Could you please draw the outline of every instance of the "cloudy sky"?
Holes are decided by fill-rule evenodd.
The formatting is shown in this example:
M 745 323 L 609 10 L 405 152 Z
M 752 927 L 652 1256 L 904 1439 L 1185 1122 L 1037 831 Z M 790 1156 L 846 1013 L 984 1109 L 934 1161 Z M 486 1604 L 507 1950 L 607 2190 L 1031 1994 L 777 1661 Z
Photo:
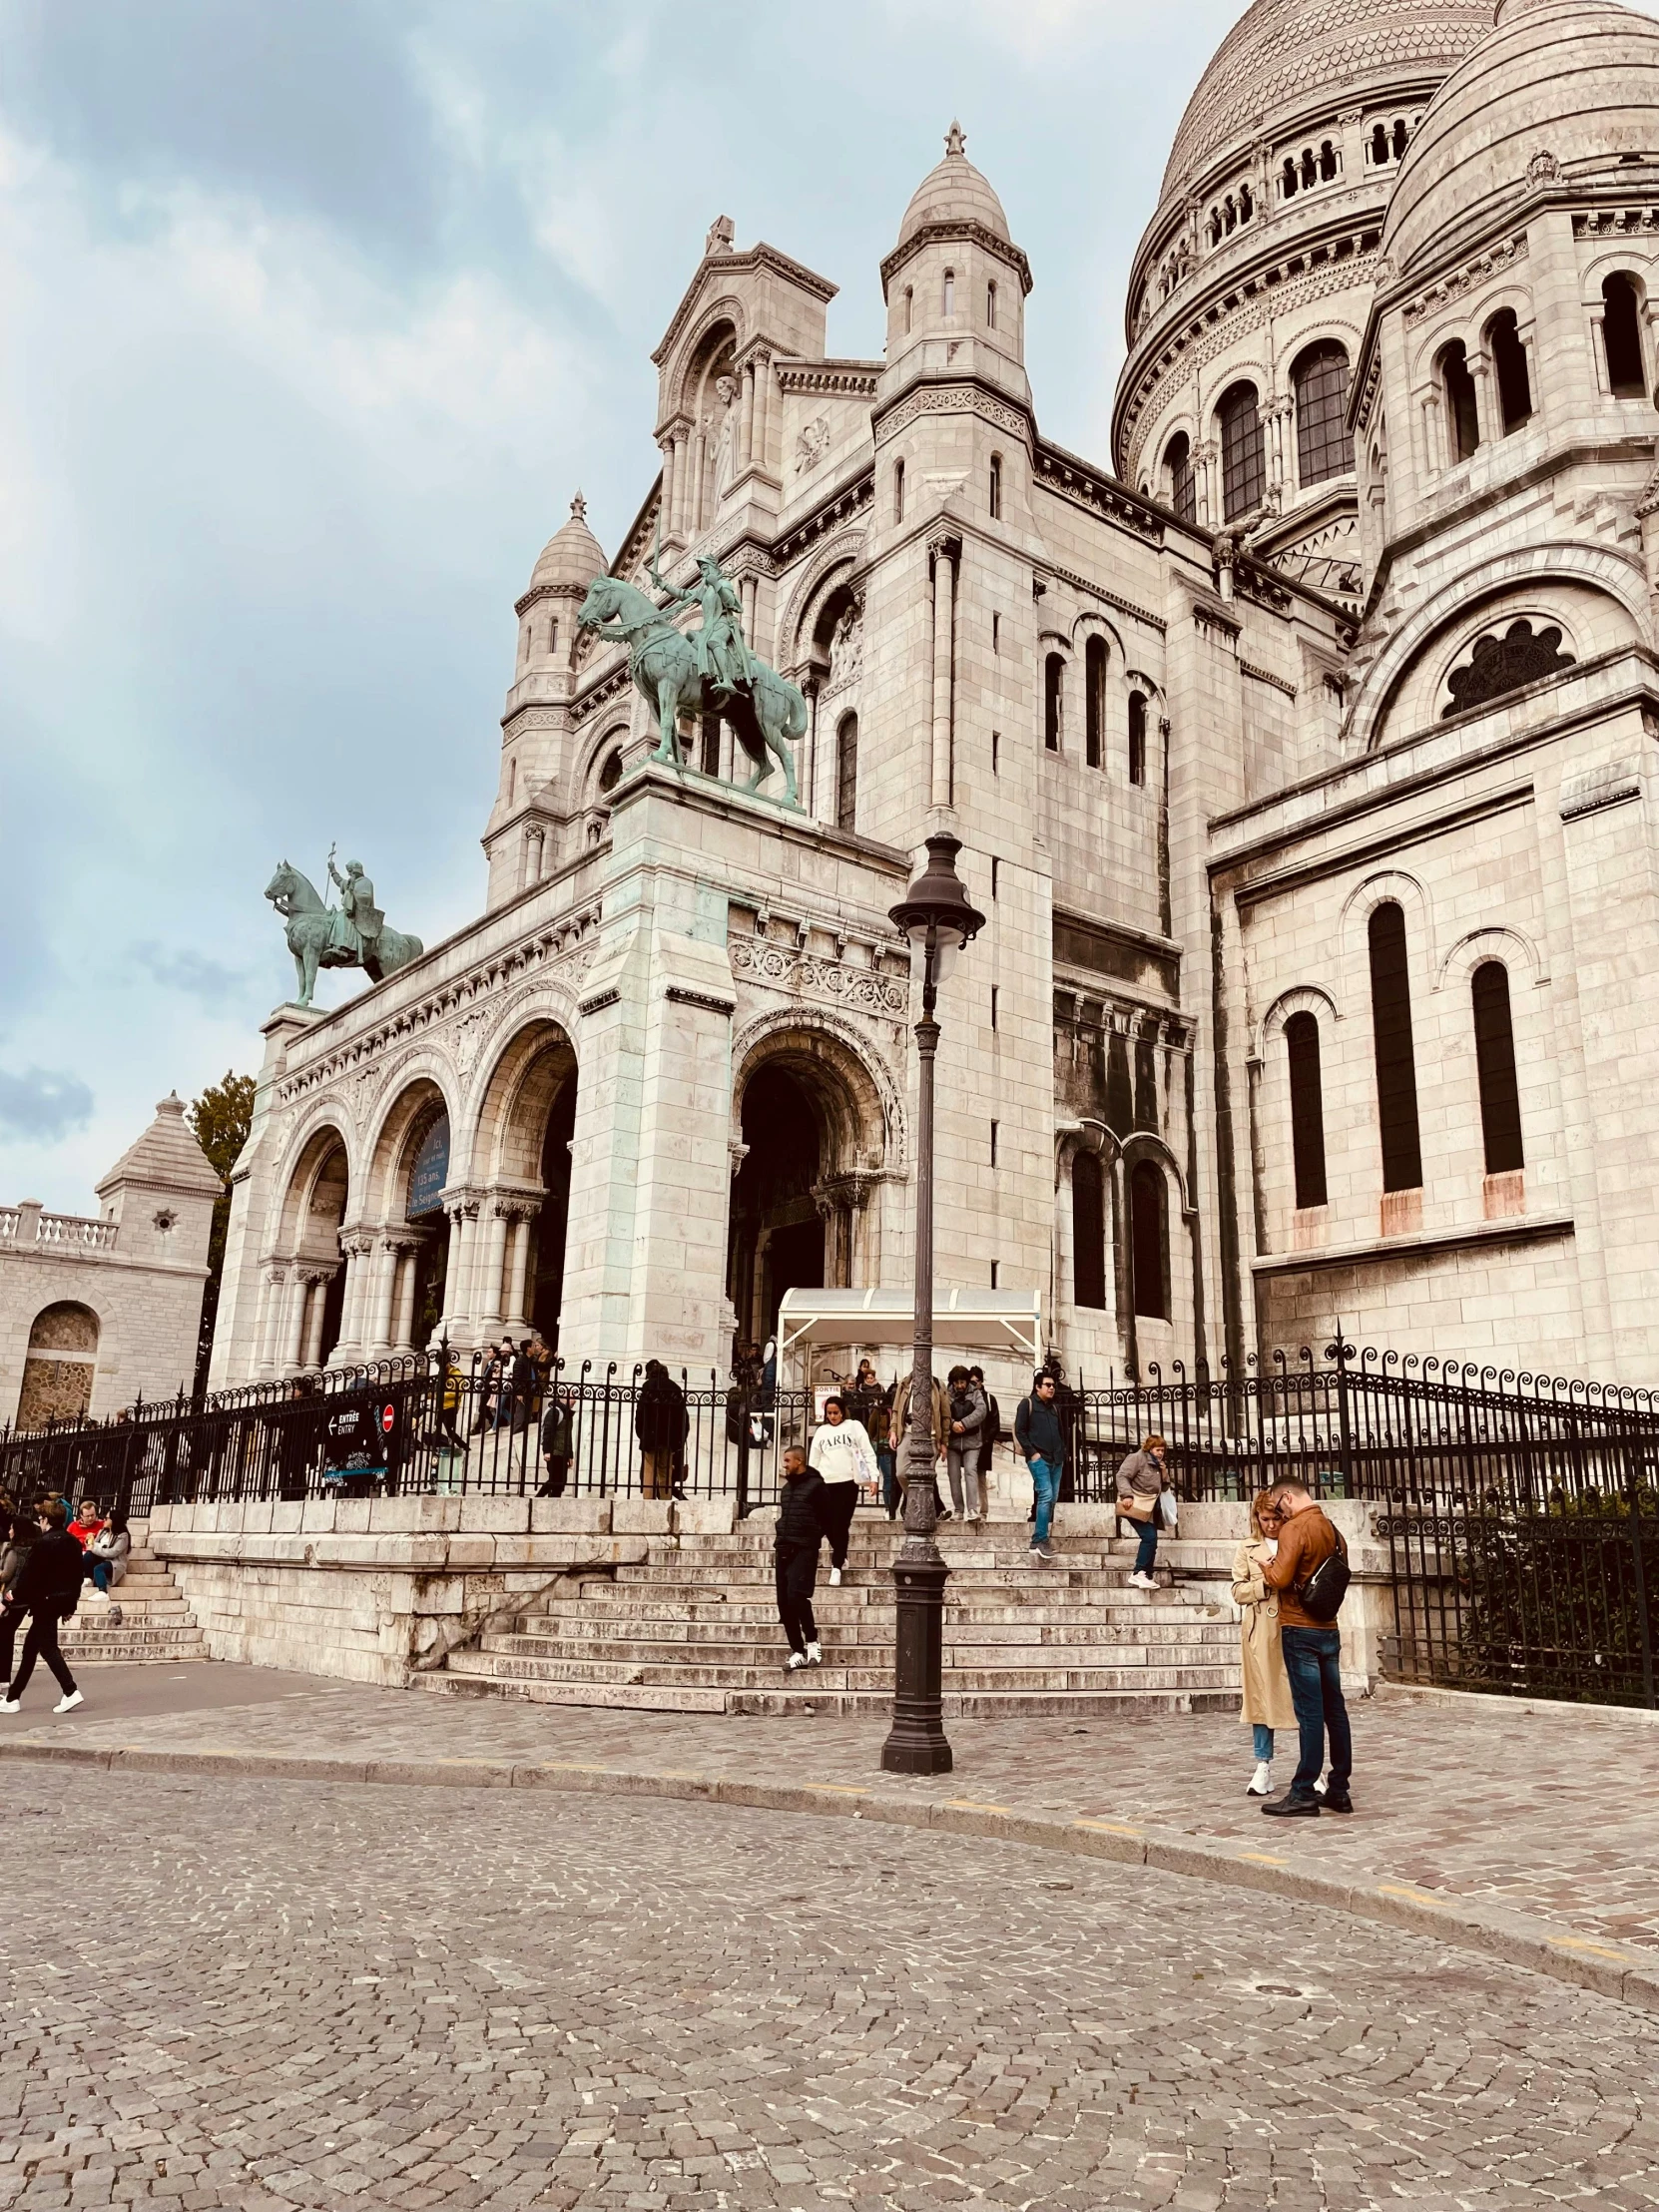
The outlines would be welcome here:
M 478 909 L 517 594 L 578 483 L 611 551 L 656 470 L 650 357 L 720 213 L 834 279 L 830 350 L 879 353 L 879 261 L 955 113 L 1034 265 L 1028 357 L 1044 431 L 1104 459 L 1126 271 L 1186 95 L 1235 11 L 1230 0 L 859 0 L 594 8 L 555 0 L 0 0 L 0 1198 L 90 1212 L 94 1182 L 148 1121 L 155 1099 L 258 1064 L 258 1022 L 291 990 L 291 967 L 263 887 L 283 854 L 318 880 L 330 841 L 366 861 L 391 922 L 435 942 Z M 324 1004 L 359 986 L 337 974 L 318 987 Z

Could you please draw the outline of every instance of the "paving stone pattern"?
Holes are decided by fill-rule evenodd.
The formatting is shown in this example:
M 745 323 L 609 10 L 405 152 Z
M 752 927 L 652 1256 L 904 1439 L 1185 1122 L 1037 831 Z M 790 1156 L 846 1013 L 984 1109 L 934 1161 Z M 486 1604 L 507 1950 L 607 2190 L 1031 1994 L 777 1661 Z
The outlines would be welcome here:
M 1058 1862 L 1003 1844 L 907 1851 L 901 1832 L 695 1804 L 552 1800 L 513 1793 L 109 1774 L 37 1765 L 8 1769 L 2 1827 L 11 1865 L 51 1866 L 54 1886 L 15 1884 L 7 1917 L 12 1994 L 0 2068 L 0 2205 L 35 2208 L 174 2203 L 184 2212 L 345 2206 L 920 2208 L 966 2206 L 1370 2211 L 1386 2205 L 1481 2212 L 1590 2201 L 1607 2212 L 1659 2203 L 1650 2023 L 1631 2008 L 1415 1937 L 1296 1907 L 1223 1899 L 1173 1877 Z M 61 1900 L 94 1879 L 104 1902 L 97 1917 L 65 1914 Z
M 100 1699 L 114 1707 L 124 1670 L 86 1670 L 87 1709 L 60 1721 L 51 1717 L 44 1679 L 9 1730 L 28 1740 L 369 1760 L 589 1761 L 641 1771 L 672 1771 L 767 1781 L 877 1784 L 885 1790 L 1136 1822 L 1259 1850 L 1265 1837 L 1296 1866 L 1337 1875 L 1376 1876 L 1511 1909 L 1592 1937 L 1659 1948 L 1659 1729 L 1630 1716 L 1516 1711 L 1488 1701 L 1462 1707 L 1383 1695 L 1356 1708 L 1356 1818 L 1267 1824 L 1243 1793 L 1250 1769 L 1247 1732 L 1233 1719 L 1211 1716 L 951 1723 L 956 1771 L 934 1781 L 906 1781 L 877 1771 L 884 1721 L 655 1715 L 442 1700 L 271 1672 L 271 1700 L 208 1712 L 222 1686 L 247 1690 L 256 1670 L 205 1666 L 165 1677 L 184 1710 L 100 1717 Z

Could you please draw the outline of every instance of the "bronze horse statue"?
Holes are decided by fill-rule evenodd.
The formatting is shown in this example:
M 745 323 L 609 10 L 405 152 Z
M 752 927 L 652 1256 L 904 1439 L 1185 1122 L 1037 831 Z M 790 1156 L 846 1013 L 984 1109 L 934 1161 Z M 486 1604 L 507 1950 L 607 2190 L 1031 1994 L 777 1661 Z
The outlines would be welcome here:
M 380 925 L 366 940 L 348 920 L 342 928 L 340 911 L 326 906 L 309 880 L 283 859 L 263 893 L 286 921 L 286 943 L 295 963 L 300 1006 L 309 1008 L 319 967 L 361 966 L 375 984 L 421 955 L 425 947 L 419 938 Z
M 656 716 L 661 739 L 652 760 L 680 767 L 684 762 L 677 724 L 680 713 L 718 712 L 728 722 L 756 769 L 745 789 L 755 791 L 771 774 L 773 761 L 783 768 L 786 780 L 785 804 L 799 806 L 796 765 L 791 746 L 806 735 L 809 717 L 804 695 L 768 665 L 749 655 L 752 677 L 749 688 L 712 687 L 703 676 L 695 637 L 682 631 L 648 594 L 627 582 L 607 575 L 598 577 L 589 589 L 577 621 L 605 640 L 630 646 L 630 677 Z

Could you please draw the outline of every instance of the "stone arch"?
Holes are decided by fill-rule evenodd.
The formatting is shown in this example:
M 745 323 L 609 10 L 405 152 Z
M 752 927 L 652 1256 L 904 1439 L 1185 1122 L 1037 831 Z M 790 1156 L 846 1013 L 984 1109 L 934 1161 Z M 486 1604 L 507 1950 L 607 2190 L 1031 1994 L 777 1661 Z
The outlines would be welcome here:
M 102 1332 L 101 1318 L 91 1306 L 77 1300 L 61 1300 L 48 1304 L 37 1313 L 30 1327 L 14 1423 L 19 1430 L 38 1429 L 49 1421 L 80 1420 L 89 1412 L 95 1382 Z
M 673 367 L 665 380 L 671 395 L 667 415 L 693 410 L 710 379 L 710 365 L 724 354 L 741 352 L 749 339 L 748 319 L 742 299 L 734 293 L 725 293 L 708 302 L 680 341 Z
M 1340 1023 L 1343 1017 L 1333 996 L 1320 986 L 1303 985 L 1290 988 L 1280 994 L 1264 1014 L 1257 1026 L 1254 1055 L 1259 1060 L 1264 1059 L 1283 1033 L 1286 1022 L 1297 1012 L 1309 1012 L 1322 1022 Z
M 346 1117 L 340 1104 L 330 1102 L 313 1109 L 290 1138 L 283 1164 L 275 1181 L 280 1195 L 273 1245 L 280 1256 L 337 1260 L 337 1233 L 359 1179 Z M 328 1201 L 319 1212 L 319 1200 Z M 332 1228 L 315 1226 L 331 1222 Z
M 1637 639 L 1651 640 L 1647 581 L 1640 561 L 1606 546 L 1569 542 L 1518 548 L 1496 556 L 1446 583 L 1400 625 L 1367 674 L 1348 719 L 1347 734 L 1352 744 L 1365 754 L 1377 750 L 1391 711 L 1408 677 L 1436 638 L 1455 624 L 1472 636 L 1481 626 L 1481 610 L 1509 591 L 1558 583 L 1583 586 L 1615 603 L 1627 617 Z
M 1514 976 L 1524 977 L 1534 988 L 1549 983 L 1539 946 L 1527 933 L 1508 925 L 1492 925 L 1470 930 L 1456 940 L 1439 962 L 1433 985 L 1434 990 L 1462 990 L 1477 967 L 1487 960 L 1499 960 Z
M 438 1053 L 422 1050 L 390 1072 L 384 1089 L 388 1095 L 366 1150 L 362 1213 L 366 1219 L 395 1225 L 405 1220 L 406 1182 L 420 1126 L 430 1118 L 428 1109 L 435 1103 L 448 1115 L 452 1145 L 459 1118 L 457 1101 L 458 1089 L 453 1071 Z
M 481 1071 L 467 1108 L 469 1181 L 537 1184 L 547 1111 L 561 1085 L 575 1075 L 577 1061 L 569 1006 L 550 1003 L 546 984 L 538 984 L 507 1009 L 480 1045 L 477 1062 Z
M 578 1080 L 573 1007 L 552 998 L 545 981 L 520 994 L 493 1028 L 478 1060 L 482 1071 L 471 1110 L 468 1181 L 479 1208 L 471 1267 L 473 1332 L 487 1334 L 504 1325 L 515 1336 L 531 1324 L 556 1348 L 562 1307 Z
M 903 1110 L 897 1089 L 884 1065 L 870 1056 L 854 1030 L 823 1012 L 783 1008 L 752 1023 L 734 1042 L 734 1120 L 740 1120 L 745 1092 L 756 1073 L 769 1062 L 786 1065 L 796 1072 L 823 1111 L 834 1173 L 902 1170 L 904 1146 Z
M 1437 963 L 1434 953 L 1430 903 L 1425 888 L 1416 876 L 1400 869 L 1382 869 L 1367 876 L 1351 890 L 1343 905 L 1338 929 L 1344 961 L 1351 964 L 1348 971 L 1357 976 L 1370 976 L 1370 920 L 1376 908 L 1391 901 L 1400 905 L 1404 915 L 1413 978 L 1419 977 L 1428 989 L 1433 986 Z
M 1069 644 L 1073 654 L 1080 653 L 1088 636 L 1093 635 L 1099 636 L 1107 643 L 1116 664 L 1121 667 L 1127 655 L 1121 633 L 1097 608 L 1085 607 L 1076 616 L 1071 623 Z
M 811 641 L 804 636 L 808 614 L 830 580 L 843 567 L 854 573 L 866 552 L 866 534 L 860 527 L 843 530 L 818 551 L 791 592 L 776 634 L 782 642 L 781 651 L 789 657 L 789 670 L 801 670 L 808 657 Z M 838 580 L 843 584 L 851 582 L 851 574 Z

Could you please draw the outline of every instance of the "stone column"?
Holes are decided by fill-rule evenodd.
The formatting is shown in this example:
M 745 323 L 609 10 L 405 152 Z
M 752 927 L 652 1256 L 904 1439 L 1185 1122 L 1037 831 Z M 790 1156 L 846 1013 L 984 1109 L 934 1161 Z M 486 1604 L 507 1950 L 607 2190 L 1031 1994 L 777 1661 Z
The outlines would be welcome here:
M 259 1323 L 257 1375 L 263 1380 L 275 1376 L 278 1354 L 281 1312 L 287 1273 L 286 1264 L 278 1262 L 269 1266 L 263 1271 L 262 1300 Z
M 772 359 L 769 353 L 761 352 L 756 355 L 753 367 L 756 389 L 753 463 L 765 472 L 770 466 L 773 395 Z
M 537 1209 L 533 1203 L 525 1201 L 516 1208 L 511 1219 L 511 1236 L 507 1281 L 505 1329 L 517 1337 L 522 1337 L 530 1328 L 525 1306 L 529 1257 Z
M 514 1211 L 511 1202 L 497 1200 L 491 1203 L 483 1230 L 482 1275 L 477 1287 L 473 1318 L 479 1330 L 498 1333 L 502 1319 L 502 1294 L 507 1238 Z
M 662 467 L 662 479 L 659 496 L 659 509 L 664 537 L 672 536 L 674 518 L 676 445 L 672 434 L 666 434 L 661 441 Z
M 755 458 L 756 398 L 756 369 L 754 361 L 745 364 L 743 372 L 739 440 L 741 457 L 745 467 L 753 465 Z
M 402 1240 L 394 1237 L 383 1237 L 378 1240 L 371 1283 L 372 1316 L 364 1349 L 366 1358 L 380 1360 L 389 1356 L 392 1346 L 397 1277 L 401 1255 L 406 1248 Z
M 1504 432 L 1491 361 L 1483 349 L 1470 358 L 1468 364 L 1476 395 L 1477 421 L 1481 445 L 1490 445 L 1500 441 Z
M 444 1312 L 439 1325 L 439 1334 L 453 1342 L 464 1337 L 469 1325 L 473 1247 L 477 1233 L 478 1201 L 466 1194 L 444 1199 L 444 1210 L 448 1220 L 448 1250 L 445 1280 Z
M 360 1232 L 342 1233 L 339 1241 L 345 1268 L 345 1285 L 342 1302 L 341 1333 L 327 1364 L 335 1368 L 355 1365 L 362 1359 L 369 1270 L 365 1264 L 373 1252 L 373 1237 Z
M 958 537 L 941 537 L 929 543 L 932 562 L 932 675 L 930 804 L 935 808 L 949 808 L 953 803 L 953 728 L 952 705 L 953 641 L 957 567 L 963 541 Z
M 393 1352 L 393 1357 L 408 1358 L 413 1352 L 412 1336 L 415 1300 L 419 1271 L 419 1242 L 411 1240 L 401 1251 L 398 1263 Z
M 318 1268 L 306 1272 L 305 1279 L 309 1287 L 309 1306 L 303 1346 L 302 1365 L 306 1371 L 313 1371 L 321 1367 L 321 1342 L 328 1285 L 336 1269 Z
M 683 425 L 674 431 L 671 442 L 672 462 L 672 507 L 667 536 L 683 541 L 687 535 L 687 512 L 689 503 L 687 434 Z
M 305 1317 L 311 1279 L 309 1272 L 295 1267 L 288 1273 L 287 1294 L 283 1316 L 279 1372 L 284 1375 L 291 1375 L 299 1369 L 303 1347 Z

